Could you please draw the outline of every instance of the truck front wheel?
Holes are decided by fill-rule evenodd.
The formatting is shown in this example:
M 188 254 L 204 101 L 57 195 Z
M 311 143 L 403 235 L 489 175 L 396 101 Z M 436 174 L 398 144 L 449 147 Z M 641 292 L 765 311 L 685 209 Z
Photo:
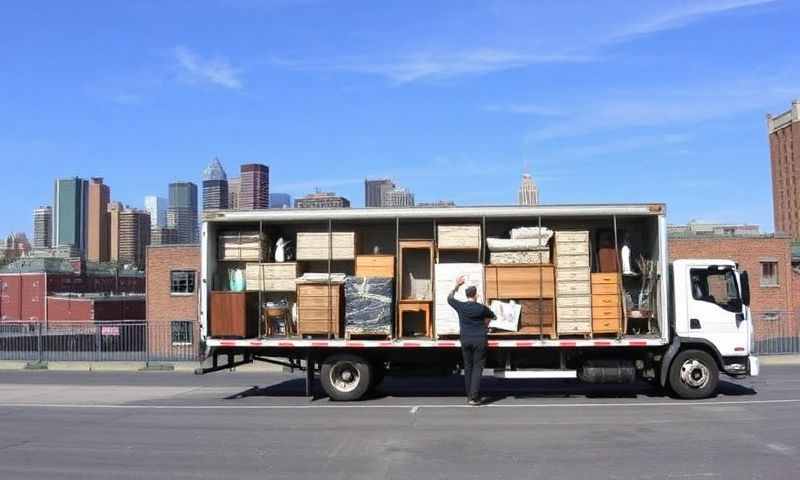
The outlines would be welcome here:
M 372 379 L 372 370 L 369 362 L 358 356 L 349 354 L 337 354 L 326 358 L 321 368 L 320 377 L 322 387 L 333 401 L 351 401 L 360 399 L 369 390 Z
M 714 359 L 707 352 L 700 350 L 685 350 L 677 355 L 672 362 L 669 373 L 669 384 L 672 390 L 678 397 L 688 399 L 698 399 L 711 397 L 716 394 L 719 381 L 719 369 Z

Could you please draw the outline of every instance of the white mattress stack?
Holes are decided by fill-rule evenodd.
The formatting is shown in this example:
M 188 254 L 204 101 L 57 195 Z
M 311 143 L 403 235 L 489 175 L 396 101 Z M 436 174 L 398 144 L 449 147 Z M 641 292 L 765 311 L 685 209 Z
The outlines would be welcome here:
M 550 239 L 553 235 L 553 231 L 545 227 L 520 227 L 511 230 L 510 239 L 490 237 L 486 239 L 490 264 L 547 264 L 551 262 L 549 243 Z

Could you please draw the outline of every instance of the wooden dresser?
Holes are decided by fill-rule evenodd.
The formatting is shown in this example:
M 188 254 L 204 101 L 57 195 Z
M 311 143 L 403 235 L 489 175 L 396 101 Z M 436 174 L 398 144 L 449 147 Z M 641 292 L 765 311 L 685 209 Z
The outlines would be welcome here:
M 338 339 L 341 335 L 342 316 L 341 312 L 343 304 L 342 299 L 342 284 L 314 283 L 298 283 L 297 288 L 298 328 L 298 335 L 331 335 Z
M 360 277 L 371 278 L 375 277 L 380 278 L 395 278 L 395 257 L 392 255 L 357 255 L 355 261 L 355 276 Z
M 586 335 L 592 332 L 592 318 L 589 235 L 589 231 L 555 231 L 556 294 L 556 328 L 559 335 Z
M 214 338 L 255 338 L 258 334 L 258 294 L 246 292 L 212 291 L 209 296 L 210 309 L 210 328 L 209 335 Z
M 519 335 L 547 335 L 555 338 L 555 312 L 553 306 L 556 280 L 554 267 L 550 265 L 508 264 L 506 265 L 485 265 L 485 281 L 486 303 L 496 300 L 514 300 L 522 305 L 519 328 L 517 332 L 498 332 L 490 334 L 491 336 L 504 337 Z
M 620 277 L 618 273 L 591 273 L 592 299 L 592 331 L 597 334 L 608 333 L 620 333 L 621 323 L 620 284 Z

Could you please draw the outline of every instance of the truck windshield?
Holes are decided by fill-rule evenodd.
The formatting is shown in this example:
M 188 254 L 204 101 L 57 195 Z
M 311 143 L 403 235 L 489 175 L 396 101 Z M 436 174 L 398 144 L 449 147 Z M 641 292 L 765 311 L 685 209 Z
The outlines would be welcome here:
M 691 269 L 692 291 L 692 295 L 695 300 L 713 303 L 726 310 L 738 313 L 741 309 L 741 301 L 736 281 L 735 275 L 732 269 L 715 270 L 703 269 Z

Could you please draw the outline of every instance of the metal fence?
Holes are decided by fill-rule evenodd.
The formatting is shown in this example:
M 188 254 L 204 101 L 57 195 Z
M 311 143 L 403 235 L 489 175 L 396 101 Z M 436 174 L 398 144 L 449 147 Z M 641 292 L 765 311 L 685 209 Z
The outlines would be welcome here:
M 138 321 L 58 321 L 36 322 L 2 321 L 0 325 L 0 360 L 18 360 L 34 362 L 61 361 L 130 361 L 145 362 L 168 361 L 196 361 L 201 359 L 199 322 L 193 321 L 154 322 Z
M 752 312 L 754 328 L 754 353 L 760 355 L 783 354 L 800 354 L 800 312 L 776 311 L 766 311 L 760 310 Z
M 128 361 L 147 362 L 170 361 L 197 361 L 202 359 L 199 322 L 194 321 L 151 322 L 139 321 L 59 321 L 37 322 L 0 321 L 0 360 L 17 360 L 35 362 L 60 361 Z M 753 311 L 755 337 L 754 342 L 754 353 L 761 355 L 784 354 L 800 354 L 800 312 L 772 311 Z

